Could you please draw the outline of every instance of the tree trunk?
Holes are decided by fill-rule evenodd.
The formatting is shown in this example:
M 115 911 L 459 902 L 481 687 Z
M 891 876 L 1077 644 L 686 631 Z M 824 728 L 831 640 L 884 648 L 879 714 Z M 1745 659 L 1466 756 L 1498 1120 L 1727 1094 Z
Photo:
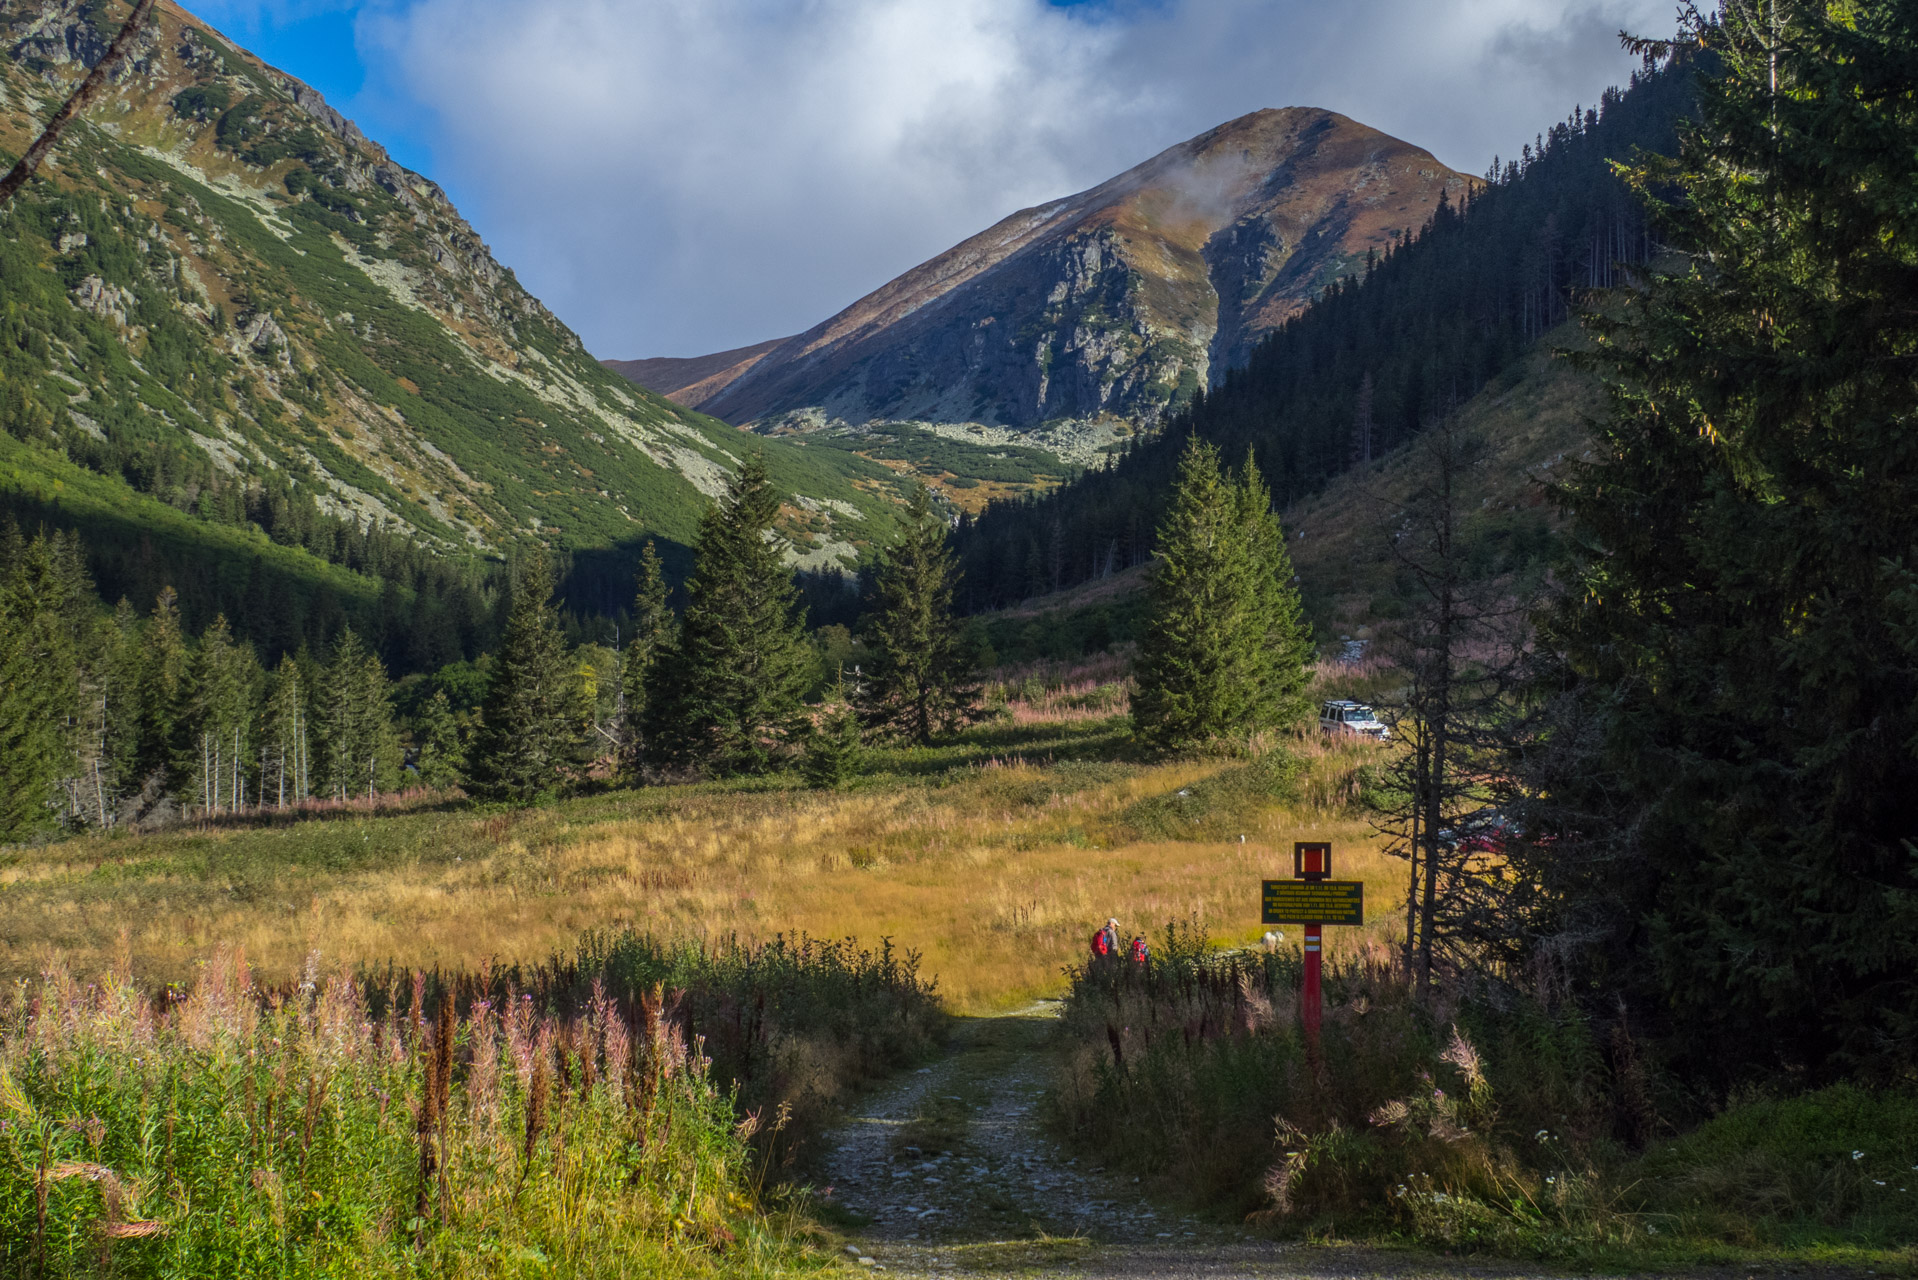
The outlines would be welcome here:
M 1413 973 L 1419 933 L 1420 875 L 1420 839 L 1423 790 L 1426 764 L 1425 745 L 1422 740 L 1417 747 L 1414 777 L 1414 800 L 1411 816 L 1410 840 L 1408 847 L 1410 870 L 1406 902 L 1406 933 L 1403 951 L 1405 972 L 1408 976 Z
M 101 89 L 125 55 L 154 6 L 156 0 L 136 0 L 132 13 L 108 49 L 11 170 L 0 182 L 0 207 L 4 207 L 35 173 L 71 121 Z

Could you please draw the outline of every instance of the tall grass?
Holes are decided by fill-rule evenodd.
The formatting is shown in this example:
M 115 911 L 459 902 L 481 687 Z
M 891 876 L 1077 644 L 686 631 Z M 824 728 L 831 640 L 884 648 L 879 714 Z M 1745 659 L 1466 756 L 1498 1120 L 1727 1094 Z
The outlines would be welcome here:
M 1104 752 L 1114 720 L 1049 728 L 981 727 L 956 744 L 875 751 L 885 772 L 841 793 L 805 790 L 770 782 L 649 788 L 512 811 L 445 810 L 305 821 L 281 827 L 83 838 L 0 852 L 0 975 L 31 975 L 57 950 L 88 970 L 108 965 L 123 929 L 141 974 L 180 980 L 219 944 L 240 945 L 273 982 L 296 975 L 309 949 L 350 964 L 393 960 L 406 967 L 474 971 L 490 959 L 530 963 L 570 948 L 586 930 L 610 929 L 679 937 L 888 936 L 919 953 L 952 1008 L 984 1011 L 1059 991 L 1061 968 L 1077 959 L 1091 930 L 1109 915 L 1144 924 L 1195 913 L 1218 923 L 1222 942 L 1256 939 L 1258 880 L 1289 872 L 1291 840 L 1334 840 L 1340 876 L 1366 880 L 1368 900 L 1382 902 L 1404 893 L 1403 865 L 1385 857 L 1355 795 L 1354 778 L 1376 748 L 1356 741 L 1287 743 L 1301 771 L 1283 796 L 1201 786 L 1201 805 L 1179 797 L 1180 828 L 1133 823 L 1140 801 L 1166 800 L 1238 764 L 1217 759 L 1144 762 Z
M 634 1025 L 645 1022 L 647 1001 L 669 992 L 676 1022 L 696 1042 L 742 1115 L 753 1120 L 757 1145 L 783 1169 L 798 1165 L 846 1092 L 926 1057 L 942 1038 L 947 1017 L 914 952 L 900 950 L 885 938 L 877 948 L 862 948 L 854 939 L 822 940 L 800 935 L 756 943 L 740 939 L 666 941 L 628 930 L 587 933 L 575 950 L 539 963 L 417 975 L 421 992 L 431 1005 L 448 996 L 460 1011 L 521 1000 L 548 1017 L 577 1020 L 609 1008 Z M 391 965 L 360 977 L 370 1010 L 377 1016 L 407 1000 L 416 977 Z
M 29 1275 L 538 1276 L 771 1275 L 803 1260 L 791 1212 L 768 1213 L 761 1198 L 776 1145 L 754 1140 L 818 1115 L 822 1094 L 923 1042 L 935 1010 L 909 961 L 839 943 L 676 948 L 628 936 L 591 939 L 565 960 L 524 970 L 450 976 L 392 972 L 373 984 L 342 972 L 264 988 L 239 952 L 219 952 L 188 986 L 143 991 L 124 966 L 88 984 L 58 966 L 15 988 L 0 1020 L 0 1272 Z M 838 1036 L 851 1045 L 808 1063 Z
M 999 707 L 1005 720 L 1017 726 L 1097 722 L 1129 715 L 1131 689 L 1130 654 L 1107 652 L 1070 662 L 1047 660 L 999 668 L 982 685 L 983 700 L 990 707 Z
M 1655 1135 L 1671 1123 L 1647 1112 L 1651 1090 L 1638 1051 L 1620 1031 L 1602 1045 L 1574 1006 L 1545 1004 L 1514 990 L 1471 986 L 1421 999 L 1385 947 L 1360 948 L 1327 964 L 1321 1054 L 1310 1055 L 1298 1024 L 1300 953 L 1289 948 L 1219 951 L 1194 926 L 1171 924 L 1158 939 L 1151 964 L 1075 970 L 1067 1002 L 1052 1118 L 1070 1143 L 1215 1213 L 1257 1221 L 1284 1232 L 1397 1237 L 1428 1246 L 1628 1262 L 1661 1256 L 1676 1262 L 1768 1256 L 1909 1267 L 1918 1233 L 1918 1097 L 1840 1086 L 1804 1096 L 1739 1100 L 1689 1133 L 1638 1149 L 1632 1135 Z
M 1609 1120 L 1602 1062 L 1580 1019 L 1515 1000 L 1505 1005 L 1421 1002 L 1382 946 L 1329 963 L 1320 1057 L 1313 1059 L 1299 1029 L 1297 1000 L 1302 960 L 1296 949 L 1215 952 L 1195 927 L 1172 925 L 1161 936 L 1151 965 L 1076 971 L 1064 1018 L 1069 1045 L 1055 1096 L 1056 1118 L 1069 1137 L 1108 1160 L 1160 1179 L 1201 1204 L 1236 1217 L 1251 1214 L 1294 1228 L 1331 1223 L 1343 1229 L 1398 1229 L 1429 1243 L 1509 1245 L 1530 1211 L 1541 1214 L 1557 1183 L 1555 1168 L 1568 1144 L 1586 1150 L 1601 1142 Z

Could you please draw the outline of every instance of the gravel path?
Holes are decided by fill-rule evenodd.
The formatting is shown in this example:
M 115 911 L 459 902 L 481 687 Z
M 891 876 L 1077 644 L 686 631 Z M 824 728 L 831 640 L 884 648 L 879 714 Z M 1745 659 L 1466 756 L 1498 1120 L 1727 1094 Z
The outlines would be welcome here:
M 1135 1179 L 1074 1160 L 1046 1137 L 1037 1119 L 1046 1079 L 1043 1043 L 1058 1009 L 1055 1002 L 1042 1002 L 1011 1016 L 963 1020 L 947 1057 L 872 1095 L 840 1128 L 822 1163 L 820 1208 L 848 1236 L 847 1265 L 906 1277 L 1063 1275 L 1092 1280 L 1208 1280 L 1240 1277 L 1279 1280 L 1352 1280 L 1359 1277 L 1482 1277 L 1488 1280 L 1567 1280 L 1564 1270 L 1504 1262 L 1460 1262 L 1387 1252 L 1275 1242 L 1195 1219 L 1144 1198 Z M 1742 1269 L 1712 1275 L 1744 1277 L 1758 1272 Z
M 1066 1156 L 1040 1131 L 1037 1115 L 1045 1086 L 1045 1062 L 1037 1049 L 1056 1008 L 1049 1001 L 1005 1018 L 968 1020 L 951 1055 L 874 1098 L 843 1127 L 826 1165 L 829 1199 L 874 1242 L 918 1242 L 922 1248 L 939 1243 L 1045 1236 L 1129 1243 L 1201 1237 L 1214 1242 L 1220 1232 L 1153 1205 L 1141 1196 L 1134 1178 L 1111 1175 Z

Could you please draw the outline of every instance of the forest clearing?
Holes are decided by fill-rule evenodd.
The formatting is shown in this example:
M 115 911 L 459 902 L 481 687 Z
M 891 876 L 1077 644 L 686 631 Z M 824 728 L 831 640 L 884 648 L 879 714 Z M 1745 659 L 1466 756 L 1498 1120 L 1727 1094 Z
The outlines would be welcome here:
M 1069 706 L 1048 706 L 1044 687 L 1010 703 L 1006 723 L 982 726 L 936 748 L 874 751 L 870 774 L 850 791 L 811 791 L 775 780 L 679 786 L 572 799 L 545 807 L 472 812 L 421 798 L 387 813 L 338 813 L 137 835 L 109 834 L 9 850 L 0 866 L 0 968 L 15 977 L 34 973 L 57 951 L 82 973 L 106 967 L 123 943 L 143 977 L 180 980 L 218 944 L 241 946 L 258 973 L 273 980 L 296 973 L 313 950 L 332 963 L 464 968 L 539 958 L 568 947 L 584 930 L 625 928 L 683 937 L 855 936 L 915 950 L 955 1010 L 984 1011 L 1059 990 L 1061 967 L 1081 960 L 1086 936 L 1110 914 L 1131 931 L 1155 933 L 1169 921 L 1203 920 L 1223 943 L 1258 939 L 1258 881 L 1289 862 L 1290 840 L 1332 840 L 1373 903 L 1403 899 L 1403 864 L 1386 857 L 1357 803 L 1357 774 L 1377 752 L 1369 743 L 1301 743 L 1302 772 L 1287 794 L 1266 795 L 1247 765 L 1222 758 L 1139 763 L 1126 748 L 1123 717 L 1086 718 Z M 1365 935 L 1383 942 L 1394 928 L 1389 909 Z M 1051 681 L 1056 689 L 1085 683 L 1069 669 Z

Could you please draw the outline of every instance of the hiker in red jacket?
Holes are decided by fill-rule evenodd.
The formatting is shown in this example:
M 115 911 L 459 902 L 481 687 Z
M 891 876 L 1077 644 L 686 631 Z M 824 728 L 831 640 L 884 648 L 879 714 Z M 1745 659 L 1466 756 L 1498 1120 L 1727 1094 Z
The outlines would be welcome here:
M 1091 936 L 1091 966 L 1097 968 L 1109 965 L 1117 959 L 1120 944 L 1117 930 L 1118 922 L 1117 918 L 1109 918 L 1105 925 Z
M 1129 949 L 1129 959 L 1143 971 L 1149 962 L 1150 954 L 1149 947 L 1143 935 L 1137 935 L 1132 939 Z

